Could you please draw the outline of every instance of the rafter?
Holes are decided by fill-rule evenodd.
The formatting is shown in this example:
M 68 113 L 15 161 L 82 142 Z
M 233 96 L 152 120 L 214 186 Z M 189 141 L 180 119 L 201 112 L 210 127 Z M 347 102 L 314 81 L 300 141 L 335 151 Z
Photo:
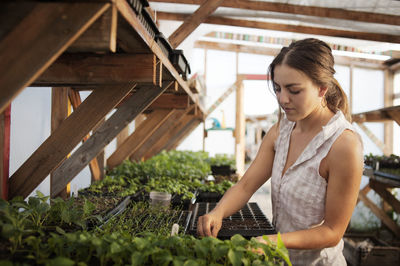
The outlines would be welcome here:
M 301 15 L 329 18 L 358 21 L 363 22 L 375 23 L 393 25 L 400 25 L 400 16 L 385 14 L 347 10 L 340 8 L 331 8 L 311 6 L 287 4 L 283 3 L 259 1 L 228 0 L 225 0 L 221 5 L 221 7 L 226 7 L 238 9 L 244 9 L 258 11 L 265 11 L 283 13 Z M 151 0 L 151 2 L 158 2 L 182 4 L 192 4 L 199 5 L 205 0 Z
M 394 35 L 375 33 L 360 32 L 325 28 L 319 27 L 310 27 L 306 26 L 292 25 L 273 23 L 249 20 L 238 19 L 234 19 L 216 16 L 212 16 L 205 19 L 203 23 L 222 25 L 253 28 L 272 30 L 317 35 L 348 38 L 393 43 L 400 43 L 400 36 Z M 180 21 L 186 19 L 188 15 L 175 13 L 158 12 L 157 15 L 160 20 L 176 20 Z
M 188 36 L 211 14 L 214 12 L 223 1 L 224 0 L 205 0 L 197 10 L 190 16 L 185 19 L 182 25 L 180 25 L 178 29 L 169 37 L 169 41 L 174 48 L 178 47 L 186 38 Z

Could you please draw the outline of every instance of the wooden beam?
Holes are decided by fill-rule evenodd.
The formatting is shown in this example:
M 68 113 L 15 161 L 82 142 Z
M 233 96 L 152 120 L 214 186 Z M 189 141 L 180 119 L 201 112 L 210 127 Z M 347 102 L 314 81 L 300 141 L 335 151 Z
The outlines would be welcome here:
M 394 25 L 400 25 L 400 16 L 370 12 L 354 11 L 338 8 L 330 8 L 313 6 L 303 5 L 298 5 L 265 1 L 254 1 L 232 0 L 225 0 L 221 5 L 221 7 L 226 7 L 238 9 L 244 9 L 258 11 L 265 11 L 300 15 L 313 16 L 325 18 L 331 18 L 364 22 Z M 194 4 L 198 5 L 202 4 L 204 0 L 149 0 L 152 2 L 160 2 L 180 4 Z
M 384 143 L 376 137 L 377 136 L 362 123 L 357 122 L 357 124 L 364 132 L 372 141 L 383 153 L 386 149 L 386 147 Z
M 131 82 L 142 83 L 146 83 L 161 86 L 161 67 L 158 59 L 153 54 L 109 54 L 105 55 L 93 54 L 64 54 L 49 67 L 34 83 L 34 85 L 41 86 L 55 85 L 76 86 L 111 84 L 123 84 Z
M 108 169 L 112 169 L 120 164 L 139 149 L 150 136 L 158 129 L 161 124 L 173 114 L 172 110 L 161 109 L 159 110 L 154 110 L 152 113 L 148 114 L 147 119 L 141 123 L 129 137 L 125 141 L 107 160 L 107 165 Z
M 199 118 L 198 118 L 190 121 L 176 136 L 175 141 L 168 144 L 168 147 L 166 147 L 166 150 L 176 149 L 189 134 L 203 121 Z
M 352 31 L 334 29 L 319 27 L 314 27 L 295 25 L 273 23 L 249 20 L 237 19 L 215 16 L 211 16 L 206 18 L 203 23 L 232 26 L 262 29 L 279 31 L 300 33 L 314 35 L 319 35 L 355 39 L 368 40 L 381 42 L 400 43 L 400 36 L 387 34 Z M 176 20 L 180 21 L 186 19 L 188 15 L 175 13 L 158 12 L 157 15 L 158 19 L 163 20 Z
M 244 86 L 242 81 L 237 78 L 236 93 L 236 111 L 235 134 L 235 153 L 236 167 L 239 178 L 243 176 L 245 171 L 245 128 L 246 126 L 244 112 Z
M 182 115 L 185 111 L 186 110 L 173 109 L 172 114 L 164 121 L 161 124 L 157 130 L 153 132 L 153 134 L 147 138 L 147 139 L 135 152 L 131 154 L 130 159 L 130 160 L 135 161 L 139 161 L 145 156 L 148 151 L 162 136 L 168 132 L 168 131 L 173 129 L 176 122 Z
M 84 143 L 66 160 L 58 167 L 54 173 L 54 178 L 57 182 L 55 189 L 56 192 L 69 182 L 94 158 L 104 149 L 104 147 L 112 141 L 124 127 L 130 123 L 135 117 L 146 109 L 165 89 L 155 86 L 150 87 L 142 87 L 137 90 L 136 97 L 132 97 L 122 106 L 96 130 L 88 140 Z
M 211 14 L 217 9 L 224 0 L 205 0 L 201 5 L 191 16 L 187 17 L 181 25 L 170 35 L 169 39 L 170 45 L 174 48 L 178 47 L 198 26 Z
M 54 87 L 52 89 L 52 94 L 51 117 L 51 132 L 54 132 L 63 122 L 67 118 L 69 114 L 68 107 L 68 97 L 69 87 L 62 87 L 58 88 Z M 64 199 L 69 198 L 69 192 L 66 185 L 58 194 L 51 193 L 53 189 L 54 183 L 53 174 L 50 174 L 50 195 L 54 195 L 54 197 L 60 197 Z
M 400 110 L 389 110 L 387 111 L 389 115 L 391 118 L 392 119 L 400 126 Z
M 193 115 L 188 115 L 188 113 L 194 110 L 194 106 L 187 108 L 181 115 L 181 116 L 176 119 L 173 127 L 162 135 L 147 151 L 145 155 L 144 154 L 145 159 L 150 158 L 155 155 L 162 151 L 163 148 L 168 141 L 170 139 L 179 131 L 177 130 L 190 121 L 184 118 L 188 117 Z
M 218 42 L 216 37 L 216 42 L 208 41 L 196 41 L 194 45 L 195 48 L 199 48 L 216 50 L 229 51 L 243 53 L 258 54 L 271 56 L 275 56 L 279 53 L 280 49 L 260 46 L 244 45 L 240 44 L 226 43 Z M 382 61 L 370 59 L 349 57 L 343 56 L 334 55 L 335 64 L 350 66 L 351 65 L 364 68 L 381 69 L 385 69 L 385 67 L 382 63 Z
M 400 228 L 385 212 L 374 203 L 366 196 L 363 194 L 359 194 L 359 197 L 368 208 L 385 224 L 397 237 L 400 237 Z
M 398 119 L 396 114 L 400 111 L 400 105 L 397 106 L 387 107 L 375 110 L 354 114 L 352 116 L 352 120 L 355 122 L 360 122 L 358 123 L 367 122 L 382 122 L 390 120 L 394 120 L 400 125 L 400 120 L 396 120 Z
M 0 85 L 2 89 L 0 91 L 0 113 L 4 110 L 18 94 L 23 89 L 29 85 L 71 44 L 101 15 L 110 7 L 110 3 L 67 3 L 59 2 L 55 3 L 47 2 L 37 2 L 33 9 L 7 34 L 0 40 Z
M 11 111 L 11 104 L 0 114 L 0 197 L 4 200 L 8 200 L 8 188 L 9 170 L 10 148 L 10 133 Z
M 97 181 L 102 179 L 102 172 L 105 168 L 100 168 L 97 158 L 95 158 L 89 162 L 89 167 L 91 174 L 91 181 Z M 70 89 L 68 94 L 72 107 L 73 105 L 74 110 L 77 110 L 81 104 L 81 98 L 79 92 L 79 91 L 71 89 Z M 82 143 L 86 141 L 86 140 L 90 138 L 90 134 L 88 134 L 83 138 Z
M 69 52 L 116 52 L 117 24 L 117 9 L 114 5 L 110 8 L 85 31 L 67 50 Z
M 53 171 L 84 137 L 109 111 L 113 109 L 115 105 L 133 89 L 134 85 L 130 84 L 118 87 L 102 86 L 93 91 L 80 106 L 77 110 L 72 113 L 42 144 L 22 165 L 9 179 L 9 195 L 11 198 L 19 195 L 26 197 Z M 63 183 L 60 190 L 54 190 L 54 194 L 61 190 L 66 184 Z M 56 185 L 59 185 L 55 178 Z
M 383 71 L 384 73 L 384 106 L 387 107 L 393 106 L 394 81 L 394 73 L 390 70 L 387 69 Z M 384 155 L 389 156 L 393 153 L 393 138 L 394 130 L 392 121 L 386 121 L 388 122 L 384 122 L 384 142 L 385 146 Z
M 380 197 L 386 201 L 393 209 L 393 210 L 399 214 L 400 214 L 400 202 L 392 193 L 388 191 L 386 186 L 379 182 L 372 180 L 370 180 L 370 186 L 376 193 L 380 195 Z
M 188 95 L 178 94 L 165 93 L 160 96 L 151 104 L 147 110 L 149 111 L 157 109 L 185 109 L 189 106 L 190 98 Z M 121 105 L 129 98 L 135 95 L 134 94 L 134 93 L 129 95 L 118 105 Z

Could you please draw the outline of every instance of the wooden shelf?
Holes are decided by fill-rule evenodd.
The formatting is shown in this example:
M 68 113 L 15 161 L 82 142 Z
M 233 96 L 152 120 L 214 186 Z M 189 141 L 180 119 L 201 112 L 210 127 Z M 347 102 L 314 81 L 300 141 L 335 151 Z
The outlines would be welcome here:
M 392 120 L 396 121 L 399 126 L 400 124 L 400 105 L 396 106 L 388 107 L 385 108 L 369 111 L 352 115 L 353 122 L 361 123 L 366 122 L 386 122 L 390 120 Z
M 110 141 L 141 113 L 151 114 L 155 130 L 141 140 L 133 155 L 128 142 L 117 148 L 119 157 L 113 163 L 131 156 L 148 158 L 163 149 L 174 149 L 179 141 L 198 125 L 204 118 L 204 109 L 199 100 L 198 95 L 194 94 L 148 31 L 126 0 L 22 1 L 10 1 L 0 2 L 0 86 L 7 89 L 0 90 L 0 112 L 6 109 L 17 95 L 28 86 L 48 86 L 70 90 L 90 90 L 94 92 L 81 103 L 80 99 L 76 99 L 73 113 L 67 117 L 9 179 L 9 196 L 28 196 L 45 177 L 52 173 L 51 187 L 52 197 L 58 193 L 86 166 L 91 163 Z M 74 147 L 84 139 L 86 141 L 68 158 Z M 113 108 L 117 108 L 116 112 L 104 122 L 104 118 Z M 156 119 L 164 112 L 171 114 L 169 119 Z M 137 131 L 130 139 L 137 136 Z M 126 150 L 118 151 L 122 147 Z

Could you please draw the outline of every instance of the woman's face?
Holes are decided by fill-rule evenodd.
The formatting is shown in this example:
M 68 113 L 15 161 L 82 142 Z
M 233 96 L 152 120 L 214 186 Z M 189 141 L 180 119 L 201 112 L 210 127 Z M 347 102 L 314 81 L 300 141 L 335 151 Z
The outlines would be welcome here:
M 289 121 L 298 121 L 304 119 L 314 111 L 321 107 L 321 101 L 323 94 L 321 89 L 313 83 L 311 79 L 302 72 L 293 68 L 292 68 L 285 64 L 276 65 L 274 69 L 274 78 L 275 92 L 280 105 L 286 114 Z

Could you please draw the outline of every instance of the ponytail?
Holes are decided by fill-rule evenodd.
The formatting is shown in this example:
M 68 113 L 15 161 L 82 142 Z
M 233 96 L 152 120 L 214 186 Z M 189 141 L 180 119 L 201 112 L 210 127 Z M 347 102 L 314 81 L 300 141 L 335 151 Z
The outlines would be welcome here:
M 328 89 L 328 90 L 325 96 L 327 104 L 327 106 L 331 111 L 335 113 L 339 110 L 341 110 L 344 115 L 349 122 L 352 122 L 352 120 L 349 108 L 348 103 L 347 97 L 340 85 L 338 81 L 334 78 L 332 78 L 332 87 Z

